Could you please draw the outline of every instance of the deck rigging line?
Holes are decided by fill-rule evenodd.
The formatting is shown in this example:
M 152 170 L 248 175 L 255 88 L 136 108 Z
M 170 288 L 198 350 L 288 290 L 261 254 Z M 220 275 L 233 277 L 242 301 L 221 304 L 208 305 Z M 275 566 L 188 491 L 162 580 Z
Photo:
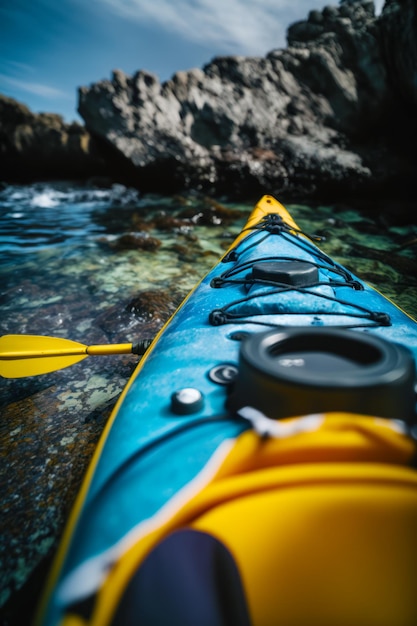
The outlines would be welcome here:
M 231 323 L 253 323 L 272 327 L 278 325 L 267 321 L 252 318 L 274 315 L 321 315 L 343 316 L 363 320 L 362 323 L 343 324 L 343 328 L 374 327 L 391 325 L 390 316 L 384 312 L 374 311 L 356 303 L 334 296 L 314 290 L 319 287 L 347 287 L 357 291 L 363 291 L 364 287 L 348 270 L 331 259 L 311 242 L 321 239 L 317 236 L 311 236 L 289 225 L 277 214 L 269 214 L 254 226 L 247 229 L 252 231 L 244 240 L 226 254 L 223 259 L 224 263 L 234 262 L 233 266 L 225 270 L 222 274 L 211 281 L 211 288 L 221 288 L 227 284 L 242 285 L 248 290 L 255 285 L 272 287 L 271 289 L 247 295 L 210 312 L 209 321 L 213 326 Z M 271 236 L 279 236 L 297 247 L 313 259 L 305 261 L 319 270 L 324 270 L 332 275 L 328 281 L 318 281 L 307 286 L 299 286 L 251 276 L 250 272 L 256 264 L 268 262 L 298 262 L 303 259 L 290 256 L 277 256 L 257 258 L 246 261 L 242 259 L 248 252 Z M 279 296 L 290 292 L 313 296 L 319 304 L 315 307 L 300 310 L 284 307 L 279 301 Z M 252 302 L 272 297 L 276 296 L 276 311 L 271 310 L 270 304 L 265 310 L 251 310 L 248 305 Z M 348 308 L 344 311 L 327 310 L 319 305 L 327 301 Z M 262 238 L 256 237 L 261 230 L 265 233 Z

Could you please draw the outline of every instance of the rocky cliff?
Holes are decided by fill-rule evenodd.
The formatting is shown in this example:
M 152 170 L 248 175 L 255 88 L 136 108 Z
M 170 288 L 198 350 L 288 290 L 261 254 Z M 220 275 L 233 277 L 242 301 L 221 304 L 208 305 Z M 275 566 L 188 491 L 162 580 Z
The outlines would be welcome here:
M 125 174 L 133 184 L 144 190 L 166 191 L 189 188 L 236 195 L 255 195 L 267 191 L 286 198 L 303 196 L 332 197 L 355 193 L 363 195 L 413 193 L 415 185 L 416 145 L 417 21 L 415 0 L 388 0 L 380 17 L 375 18 L 373 2 L 366 0 L 342 0 L 340 4 L 311 12 L 306 20 L 294 24 L 288 29 L 288 48 L 273 51 L 264 58 L 230 57 L 216 58 L 205 67 L 175 74 L 171 80 L 161 84 L 155 75 L 140 70 L 133 77 L 116 70 L 110 79 L 79 90 L 79 111 L 90 133 L 104 141 L 125 165 Z
M 18 182 L 25 182 L 51 178 L 72 179 L 89 177 L 95 175 L 104 175 L 107 171 L 106 163 L 86 129 L 78 123 L 66 124 L 59 115 L 50 113 L 34 114 L 25 105 L 0 94 L 0 180 Z

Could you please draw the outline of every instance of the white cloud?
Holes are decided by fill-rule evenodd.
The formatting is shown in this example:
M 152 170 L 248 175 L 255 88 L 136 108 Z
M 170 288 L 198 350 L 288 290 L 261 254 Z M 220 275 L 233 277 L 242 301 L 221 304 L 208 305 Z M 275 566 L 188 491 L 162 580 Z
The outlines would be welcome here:
M 3 65 L 6 72 L 17 72 L 27 74 L 33 74 L 35 70 L 31 65 L 17 61 L 11 60 L 5 59 L 7 60 L 3 60 Z
M 322 9 L 327 4 L 339 4 L 338 0 L 96 0 L 103 4 L 107 4 L 113 12 L 127 19 L 161 27 L 169 33 L 174 33 L 189 41 L 203 43 L 213 48 L 214 43 L 220 53 L 234 53 L 248 55 L 262 55 L 274 48 L 286 47 L 286 29 L 292 22 L 307 18 L 309 11 L 313 9 Z M 377 15 L 381 12 L 385 0 L 375 0 Z
M 311 9 L 325 7 L 326 0 L 241 0 L 99 0 L 111 8 L 113 12 L 127 19 L 134 20 L 150 25 L 156 25 L 171 33 L 175 33 L 190 41 L 203 43 L 210 46 L 214 43 L 221 52 L 262 55 L 271 49 L 286 46 L 285 33 L 290 22 L 306 18 Z
M 0 81 L 26 92 L 43 97 L 47 99 L 62 98 L 68 98 L 69 94 L 59 89 L 35 82 L 30 82 L 23 80 L 10 77 L 4 74 L 0 74 Z

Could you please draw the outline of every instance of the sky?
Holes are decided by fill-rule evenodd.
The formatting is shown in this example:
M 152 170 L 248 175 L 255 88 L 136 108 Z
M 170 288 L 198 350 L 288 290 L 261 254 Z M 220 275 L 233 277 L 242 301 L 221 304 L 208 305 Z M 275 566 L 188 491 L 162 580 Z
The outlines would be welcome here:
M 295 21 L 306 19 L 310 10 L 323 8 L 328 4 L 338 5 L 337 0 L 232 0 L 0 0 L 0 92 L 25 104 L 34 112 L 52 112 L 61 114 L 67 122 L 80 119 L 77 113 L 77 88 L 110 77 L 112 70 L 119 69 L 130 75 L 141 69 L 154 73 L 162 81 L 169 79 L 175 72 L 203 66 L 217 56 L 230 55 L 263 56 L 272 49 L 286 47 L 286 28 Z M 380 12 L 384 0 L 375 0 L 376 12 Z

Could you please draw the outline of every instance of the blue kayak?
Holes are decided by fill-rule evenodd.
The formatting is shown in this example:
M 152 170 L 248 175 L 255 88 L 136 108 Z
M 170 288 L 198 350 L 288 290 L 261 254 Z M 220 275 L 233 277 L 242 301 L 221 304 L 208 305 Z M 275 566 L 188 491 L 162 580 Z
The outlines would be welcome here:
M 224 257 L 195 288 L 155 339 L 126 387 L 103 434 L 77 500 L 56 559 L 38 618 L 37 624 L 75 626 L 168 625 L 189 626 L 302 624 L 331 625 L 416 624 L 417 474 L 415 467 L 417 323 L 374 289 L 323 253 L 298 227 L 284 207 L 271 196 L 262 197 L 243 230 Z

